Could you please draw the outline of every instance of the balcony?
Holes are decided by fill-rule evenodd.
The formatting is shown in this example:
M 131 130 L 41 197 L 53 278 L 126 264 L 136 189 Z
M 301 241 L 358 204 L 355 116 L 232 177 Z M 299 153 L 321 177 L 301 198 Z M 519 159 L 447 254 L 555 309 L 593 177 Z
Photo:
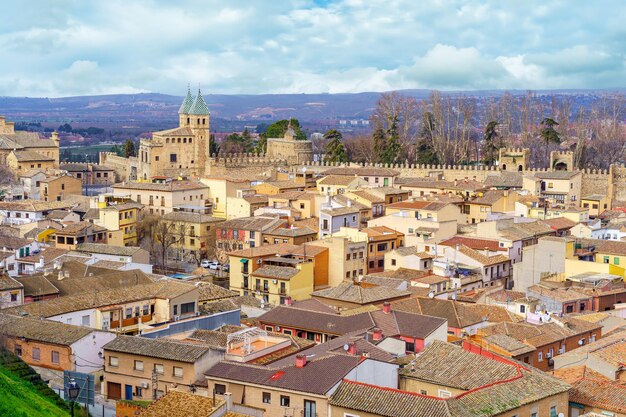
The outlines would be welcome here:
M 241 288 L 246 289 L 248 288 L 248 282 L 244 281 L 242 281 L 241 284 Z
M 279 295 L 287 295 L 287 293 L 286 288 L 280 288 L 279 291 Z

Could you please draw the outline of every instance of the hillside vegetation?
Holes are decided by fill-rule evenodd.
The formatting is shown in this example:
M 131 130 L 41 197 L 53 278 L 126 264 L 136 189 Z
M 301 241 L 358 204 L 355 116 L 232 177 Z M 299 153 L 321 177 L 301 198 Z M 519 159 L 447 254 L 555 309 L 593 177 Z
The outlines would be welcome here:
M 5 351 L 0 351 L 0 416 L 23 417 L 66 417 L 70 415 L 69 405 L 64 401 L 51 389 L 45 383 L 33 369 L 13 355 Z

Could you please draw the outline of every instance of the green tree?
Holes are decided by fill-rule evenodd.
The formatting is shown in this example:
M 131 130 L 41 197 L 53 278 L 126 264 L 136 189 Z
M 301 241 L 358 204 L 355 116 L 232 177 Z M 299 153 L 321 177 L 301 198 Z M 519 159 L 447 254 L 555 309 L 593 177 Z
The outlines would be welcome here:
M 244 152 L 249 153 L 253 151 L 254 150 L 254 146 L 253 139 L 248 129 L 246 128 L 245 128 L 241 136 L 242 144 L 244 151 Z
M 422 114 L 422 126 L 419 134 L 420 138 L 417 143 L 416 162 L 418 164 L 440 164 L 439 159 L 434 148 L 434 133 L 436 130 L 436 122 L 433 112 L 427 111 Z
M 487 125 L 484 132 L 483 139 L 483 161 L 486 165 L 490 165 L 494 164 L 497 158 L 497 153 L 500 148 L 499 144 L 497 142 L 499 135 L 497 131 L 497 127 L 499 124 L 499 122 L 491 120 Z
M 209 153 L 211 156 L 220 154 L 220 145 L 216 142 L 214 134 L 210 134 L 209 139 L 210 142 L 209 147 Z
M 554 119 L 550 118 L 544 118 L 541 122 L 542 128 L 540 132 L 540 136 L 542 140 L 546 143 L 546 156 L 545 154 L 546 161 L 549 160 L 549 152 L 550 144 L 560 144 L 562 140 L 559 134 L 554 127 L 559 125 Z
M 112 146 L 110 150 L 110 152 L 114 153 L 118 156 L 122 156 L 124 155 L 124 151 L 120 146 L 116 144 L 117 145 Z
M 392 122 L 389 128 L 386 133 L 385 147 L 382 154 L 382 158 L 381 162 L 388 164 L 392 164 L 396 162 L 400 151 L 401 147 L 399 140 L 398 129 L 398 121 L 397 117 L 393 117 Z
M 372 148 L 373 155 L 372 160 L 374 163 L 378 163 L 382 162 L 386 142 L 385 133 L 381 126 L 374 131 L 372 138 Z
M 59 126 L 58 131 L 60 132 L 64 132 L 71 133 L 73 130 L 71 125 L 67 123 L 64 124 Z
M 326 148 L 325 154 L 325 160 L 328 162 L 332 162 L 336 163 L 347 162 L 348 159 L 345 147 L 343 143 L 343 139 L 342 134 L 338 131 L 333 129 L 328 131 L 324 134 L 324 138 L 328 141 Z
M 265 138 L 282 138 L 286 132 L 289 126 L 289 124 L 294 131 L 296 140 L 306 140 L 306 134 L 302 130 L 299 121 L 294 118 L 277 121 L 268 126 L 265 132 Z
M 132 157 L 136 156 L 136 152 L 135 145 L 134 141 L 132 139 L 128 139 L 124 144 L 123 155 L 126 158 Z

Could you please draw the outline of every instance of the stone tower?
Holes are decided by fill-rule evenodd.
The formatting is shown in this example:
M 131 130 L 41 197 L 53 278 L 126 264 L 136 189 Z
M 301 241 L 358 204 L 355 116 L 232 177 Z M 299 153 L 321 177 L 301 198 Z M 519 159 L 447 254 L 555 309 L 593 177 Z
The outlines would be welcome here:
M 571 151 L 550 151 L 550 170 L 561 170 L 570 171 L 574 170 L 574 153 Z
M 503 171 L 515 171 L 522 172 L 528 169 L 529 165 L 530 155 L 529 149 L 523 148 L 501 148 L 499 151 L 499 168 Z
M 202 175 L 207 171 L 207 165 L 209 156 L 210 136 L 210 113 L 203 97 L 200 89 L 198 89 L 198 93 L 195 98 L 192 95 L 189 88 L 188 92 L 179 110 L 179 127 L 187 127 L 192 130 L 194 138 L 194 145 L 193 149 L 194 157 L 194 164 L 197 168 L 196 173 Z

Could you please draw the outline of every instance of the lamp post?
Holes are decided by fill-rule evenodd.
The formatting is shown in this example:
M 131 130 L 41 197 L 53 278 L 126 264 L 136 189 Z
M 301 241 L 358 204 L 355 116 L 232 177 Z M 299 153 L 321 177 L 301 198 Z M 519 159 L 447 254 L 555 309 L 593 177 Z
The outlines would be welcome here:
M 67 388 L 68 396 L 70 400 L 71 404 L 71 416 L 74 417 L 74 409 L 75 401 L 78 397 L 80 389 L 74 378 L 70 378 L 68 386 Z

